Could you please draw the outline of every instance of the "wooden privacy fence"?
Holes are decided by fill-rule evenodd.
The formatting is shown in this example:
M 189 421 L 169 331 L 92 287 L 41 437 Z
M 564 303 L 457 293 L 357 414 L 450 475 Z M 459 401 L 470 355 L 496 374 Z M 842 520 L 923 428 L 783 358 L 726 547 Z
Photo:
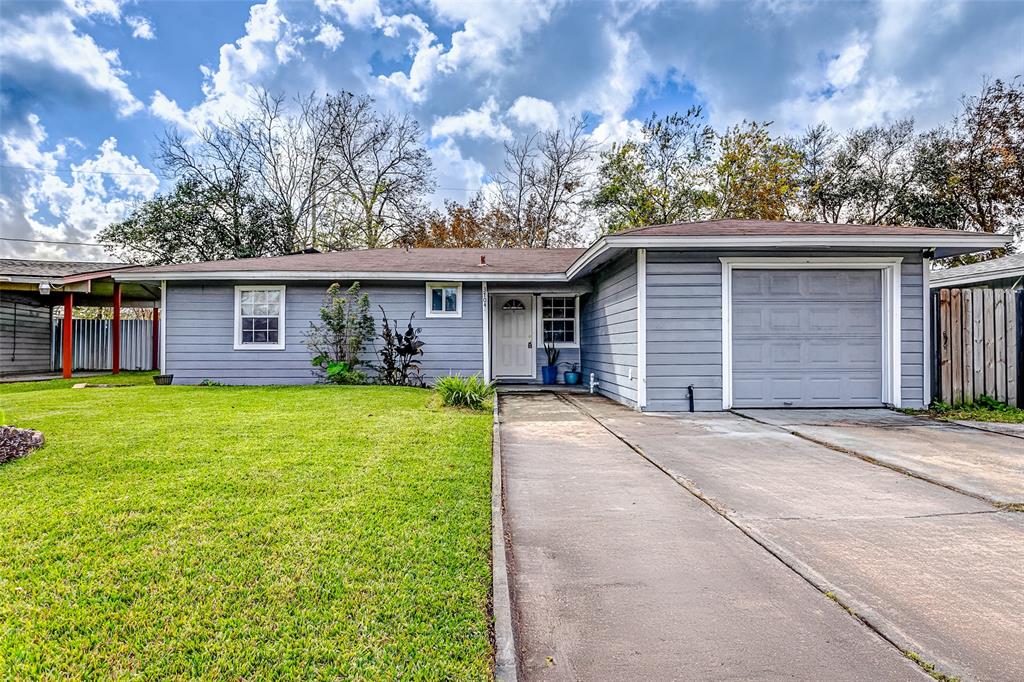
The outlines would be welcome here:
M 934 354 L 934 397 L 952 405 L 971 404 L 984 395 L 1015 406 L 1020 404 L 1021 368 L 1022 300 L 1022 292 L 1012 290 L 972 288 L 944 288 L 932 293 Z

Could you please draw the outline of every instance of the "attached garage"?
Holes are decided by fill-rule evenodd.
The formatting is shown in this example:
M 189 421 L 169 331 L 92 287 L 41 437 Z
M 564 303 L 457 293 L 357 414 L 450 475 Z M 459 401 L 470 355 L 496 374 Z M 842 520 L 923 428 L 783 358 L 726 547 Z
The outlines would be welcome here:
M 898 375 L 899 321 L 900 296 L 899 260 L 867 259 L 849 262 L 812 258 L 796 264 L 788 259 L 768 260 L 723 259 L 723 393 L 729 407 L 876 407 L 897 402 L 899 388 L 891 378 Z
M 811 407 L 878 406 L 883 404 L 882 275 L 880 270 L 735 270 L 732 283 L 733 403 L 734 407 Z

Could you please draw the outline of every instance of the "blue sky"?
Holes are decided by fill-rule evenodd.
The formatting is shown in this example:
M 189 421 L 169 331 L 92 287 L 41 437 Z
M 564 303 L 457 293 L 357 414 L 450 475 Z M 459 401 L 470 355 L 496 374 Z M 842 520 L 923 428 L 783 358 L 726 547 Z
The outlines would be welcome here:
M 249 87 L 291 94 L 342 89 L 374 95 L 382 106 L 412 113 L 425 129 L 441 187 L 434 200 L 465 199 L 501 161 L 502 140 L 530 130 L 564 124 L 573 116 L 589 115 L 595 140 L 602 143 L 628 138 L 652 111 L 663 114 L 700 104 L 717 128 L 746 119 L 771 120 L 777 133 L 795 133 L 820 120 L 842 129 L 911 116 L 924 128 L 948 122 L 962 93 L 976 91 L 983 76 L 1010 78 L 1024 71 L 1024 2 L 937 1 L 811 2 L 805 0 L 582 2 L 554 0 L 429 0 L 390 3 L 386 0 L 244 1 L 4 0 L 0 14 L 0 237 L 89 243 L 97 231 L 170 184 L 153 161 L 158 138 L 168 127 L 191 128 L 244 108 Z M 101 248 L 0 240 L 0 256 L 104 258 Z

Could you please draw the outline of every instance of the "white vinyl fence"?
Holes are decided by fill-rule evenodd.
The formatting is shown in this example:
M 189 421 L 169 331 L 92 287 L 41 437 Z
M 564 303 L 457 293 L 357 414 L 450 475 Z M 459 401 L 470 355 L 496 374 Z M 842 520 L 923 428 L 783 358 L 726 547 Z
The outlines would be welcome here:
M 104 370 L 112 368 L 112 320 L 74 319 L 72 327 L 73 341 L 73 370 Z M 150 370 L 153 366 L 153 340 L 152 336 L 153 324 L 151 320 L 121 320 L 121 370 Z M 63 320 L 55 320 L 51 346 L 51 362 L 53 370 L 62 369 L 62 358 Z

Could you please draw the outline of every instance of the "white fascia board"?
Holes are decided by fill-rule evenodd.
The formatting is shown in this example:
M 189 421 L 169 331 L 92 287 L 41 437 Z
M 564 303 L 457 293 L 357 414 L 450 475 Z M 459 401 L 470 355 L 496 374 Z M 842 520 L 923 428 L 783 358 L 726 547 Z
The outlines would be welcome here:
M 567 276 L 562 273 L 532 274 L 500 273 L 408 272 L 296 271 L 225 271 L 203 272 L 140 272 L 111 274 L 118 282 L 159 281 L 249 280 L 301 281 L 306 280 L 347 280 L 430 281 L 439 280 L 465 282 L 486 281 L 491 282 L 520 281 L 531 282 L 568 282 Z
M 567 276 L 570 281 L 597 258 L 612 248 L 679 249 L 728 249 L 831 248 L 870 248 L 875 250 L 896 249 L 924 250 L 939 247 L 961 247 L 981 250 L 1002 247 L 1011 242 L 1011 237 L 1000 235 L 966 233 L 962 235 L 797 235 L 682 236 L 649 236 L 607 235 L 600 238 L 580 256 L 567 270 Z
M 583 253 L 577 259 L 567 270 L 566 275 L 567 279 L 571 280 L 578 274 L 591 262 L 610 248 L 607 236 L 600 238 Z
M 930 287 L 934 289 L 988 281 L 1000 279 L 1008 279 L 1016 277 L 1024 277 L 1024 267 L 1017 267 L 1003 270 L 989 271 L 982 273 L 963 275 L 956 277 L 951 276 L 939 278 L 939 273 L 947 272 L 941 270 L 931 272 L 932 277 L 930 281 Z
M 611 236 L 605 237 L 610 246 L 629 248 L 760 248 L 800 247 L 805 248 L 823 247 L 870 248 L 876 250 L 887 248 L 901 248 L 920 249 L 938 247 L 973 247 L 988 249 L 1005 246 L 1013 238 L 1001 235 L 970 235 L 966 236 L 898 235 L 826 235 L 820 236 L 786 235 L 698 236 L 665 236 L 651 237 Z

